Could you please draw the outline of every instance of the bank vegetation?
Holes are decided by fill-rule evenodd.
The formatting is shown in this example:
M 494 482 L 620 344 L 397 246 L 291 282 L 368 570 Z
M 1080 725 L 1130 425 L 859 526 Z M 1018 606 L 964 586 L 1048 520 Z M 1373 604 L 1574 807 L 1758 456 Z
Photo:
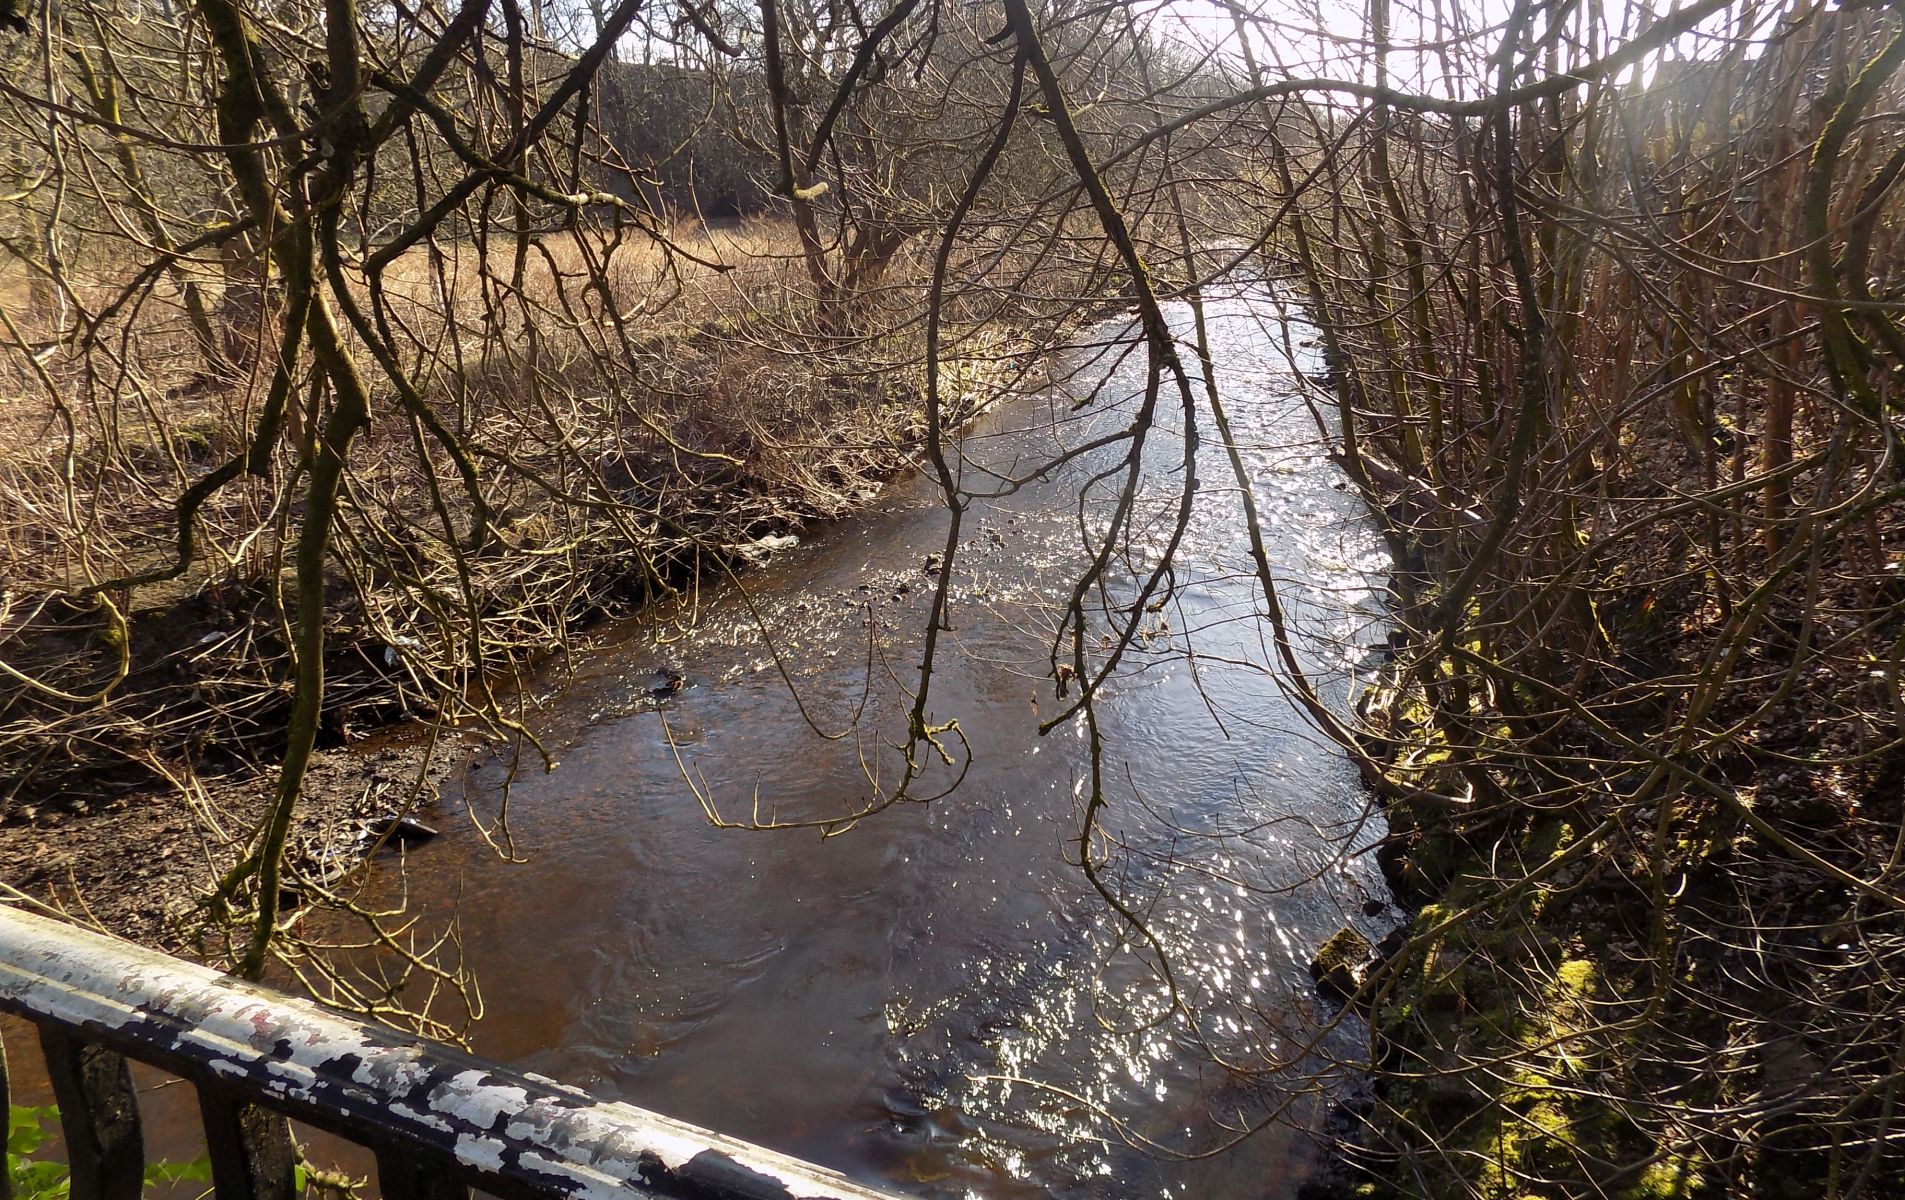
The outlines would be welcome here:
M 1904 1027 L 1898 989 L 1905 784 L 1899 427 L 1901 341 L 1899 22 L 1893 11 L 1800 4 L 1716 7 L 1699 34 L 1648 71 L 1591 71 L 1645 15 L 1518 5 L 1467 85 L 1509 102 L 1414 107 L 1373 94 L 1323 188 L 1300 197 L 1291 242 L 1329 346 L 1347 467 L 1377 504 L 1397 553 L 1397 615 L 1407 641 L 1365 702 L 1363 740 L 1393 824 L 1383 861 L 1419 916 L 1362 981 L 1378 1075 L 1364 1145 L 1377 1193 L 1417 1196 L 1882 1196 L 1905 1187 L 1896 1145 Z M 1369 37 L 1388 40 L 1377 7 Z

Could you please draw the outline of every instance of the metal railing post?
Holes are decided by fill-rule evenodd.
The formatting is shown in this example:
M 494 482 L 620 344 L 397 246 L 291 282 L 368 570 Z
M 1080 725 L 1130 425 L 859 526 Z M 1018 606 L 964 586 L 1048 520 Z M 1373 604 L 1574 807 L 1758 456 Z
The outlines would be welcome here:
M 380 1192 L 384 1200 L 468 1200 L 470 1188 L 441 1166 L 432 1166 L 411 1153 L 387 1150 L 377 1154 L 377 1169 Z
M 196 1087 L 217 1200 L 296 1200 L 296 1156 L 286 1118 L 262 1108 L 218 1084 L 201 1083 Z
M 127 1060 L 114 1050 L 85 1040 L 81 1032 L 51 1023 L 41 1023 L 40 1034 L 48 1074 L 59 1109 L 71 1173 L 71 1193 L 78 1200 L 142 1200 L 145 1156 L 137 1103 Z

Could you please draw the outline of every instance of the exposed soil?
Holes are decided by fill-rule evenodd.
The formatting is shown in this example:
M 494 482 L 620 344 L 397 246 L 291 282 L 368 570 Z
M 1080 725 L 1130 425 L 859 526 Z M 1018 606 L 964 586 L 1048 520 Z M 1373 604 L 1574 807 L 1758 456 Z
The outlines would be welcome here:
M 11 889 L 131 940 L 195 957 L 218 958 L 218 947 L 207 945 L 202 898 L 239 853 L 238 837 L 257 826 L 276 776 L 268 773 L 236 773 L 195 788 L 121 795 L 80 813 L 54 808 L 0 827 L 0 875 Z M 293 834 L 290 862 L 294 875 L 335 878 L 368 852 L 396 853 L 401 839 L 377 836 L 389 818 L 408 815 L 426 826 L 434 824 L 441 783 L 459 768 L 464 754 L 455 742 L 439 743 L 432 754 L 428 734 L 406 730 L 356 746 L 318 752 L 311 766 Z

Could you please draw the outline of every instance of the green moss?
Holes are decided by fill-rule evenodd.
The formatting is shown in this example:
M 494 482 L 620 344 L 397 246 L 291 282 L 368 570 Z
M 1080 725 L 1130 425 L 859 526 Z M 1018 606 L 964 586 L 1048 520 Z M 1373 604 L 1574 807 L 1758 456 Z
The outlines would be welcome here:
M 1367 939 L 1356 929 L 1346 926 L 1331 936 L 1318 951 L 1310 966 L 1311 975 L 1322 993 L 1335 999 L 1345 1001 L 1354 996 L 1360 986 L 1362 971 L 1373 956 L 1373 951 Z
M 1417 839 L 1408 854 L 1404 868 L 1406 888 L 1418 894 L 1432 894 L 1447 887 L 1456 875 L 1458 866 L 1463 859 L 1459 845 L 1454 839 L 1426 833 Z
M 1572 823 L 1562 817 L 1548 817 L 1536 822 L 1522 841 L 1525 859 L 1530 867 L 1547 862 L 1570 847 L 1576 839 L 1577 833 Z
M 1599 970 L 1594 964 L 1584 959 L 1572 959 L 1562 963 L 1556 970 L 1555 984 L 1571 998 L 1584 1001 L 1591 997 L 1599 981 Z
M 1610 1086 L 1603 1065 L 1621 1058 L 1593 1007 L 1615 999 L 1604 971 L 1570 922 L 1568 904 L 1545 910 L 1532 891 L 1496 913 L 1488 909 L 1494 885 L 1464 841 L 1444 838 L 1449 883 L 1417 914 L 1412 933 L 1419 938 L 1480 905 L 1480 913 L 1433 936 L 1415 961 L 1397 966 L 1402 973 L 1373 1023 L 1398 1069 L 1419 1078 L 1391 1092 L 1426 1160 L 1442 1164 L 1424 1180 L 1428 1197 L 1530 1197 L 1558 1200 L 1619 1195 L 1625 1200 L 1692 1200 L 1700 1177 L 1683 1163 L 1662 1161 L 1637 1180 L 1619 1169 L 1661 1149 L 1616 1106 L 1594 1095 Z M 1513 855 L 1530 868 L 1566 850 L 1579 836 L 1577 828 L 1557 815 L 1536 821 L 1493 856 Z M 1572 1181 L 1530 1191 L 1530 1180 Z M 1605 1184 L 1591 1177 L 1598 1168 L 1609 1173 Z
M 102 648 L 115 653 L 123 648 L 126 638 L 125 626 L 117 621 L 105 620 L 96 628 L 95 636 Z
M 1618 1194 L 1618 1200 L 1691 1200 L 1705 1192 L 1700 1175 L 1684 1157 L 1675 1155 L 1651 1164 L 1643 1170 L 1635 1183 Z
M 201 412 L 175 420 L 164 431 L 179 454 L 189 459 L 203 458 L 222 451 L 230 440 L 230 423 L 222 413 Z

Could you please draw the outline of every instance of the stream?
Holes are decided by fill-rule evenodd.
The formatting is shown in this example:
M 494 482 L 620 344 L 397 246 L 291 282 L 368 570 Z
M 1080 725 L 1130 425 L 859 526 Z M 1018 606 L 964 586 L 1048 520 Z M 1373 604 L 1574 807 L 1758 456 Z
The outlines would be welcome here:
M 730 587 L 703 593 L 693 614 L 657 612 L 580 655 L 540 721 L 561 769 L 519 772 L 509 796 L 509 829 L 529 867 L 508 866 L 459 826 L 409 857 L 411 896 L 457 896 L 463 940 L 488 1008 L 473 1037 L 480 1053 L 925 1196 L 1290 1196 L 1307 1169 L 1316 1107 L 1301 1091 L 1326 1096 L 1331 1040 L 1305 1054 L 1323 1016 L 1306 969 L 1319 942 L 1387 897 L 1373 864 L 1350 853 L 1379 837 L 1354 768 L 1312 728 L 1278 685 L 1233 474 L 1207 430 L 1198 496 L 1171 593 L 1100 702 L 1106 784 L 1101 877 L 1162 943 L 1197 1031 L 1158 1016 L 1167 990 L 1076 862 L 1088 748 L 1077 719 L 1039 737 L 1038 724 L 1060 711 L 1049 660 L 1060 607 L 1115 498 L 1105 449 L 1013 490 L 999 483 L 1125 424 L 1145 381 L 1144 355 L 1120 320 L 1060 364 L 1047 396 L 1008 402 L 967 433 L 962 483 L 971 493 L 933 687 L 933 720 L 958 719 L 969 767 L 948 796 L 890 807 L 842 835 L 715 828 L 702 799 L 728 821 L 837 817 L 894 783 L 947 514 L 930 472 L 898 480 L 870 513 L 825 530 L 746 578 L 753 610 Z M 1219 385 L 1256 491 L 1271 559 L 1306 666 L 1338 705 L 1367 643 L 1380 637 L 1381 543 L 1321 452 L 1316 420 L 1295 395 L 1288 352 L 1307 338 L 1258 286 L 1206 300 Z M 1129 550 L 1099 603 L 1128 604 L 1168 531 L 1183 473 L 1180 418 L 1168 394 L 1149 451 Z M 489 761 L 468 773 L 466 804 L 486 821 L 498 814 L 506 767 Z M 1191 1162 L 1173 1158 L 1217 1146 L 1286 1106 L 1286 1114 L 1230 1152 Z M 762 627 L 817 725 L 850 736 L 822 741 L 795 704 Z M 659 669 L 678 670 L 688 686 L 657 701 Z M 914 789 L 930 796 L 953 772 L 936 765 Z
M 1382 833 L 1354 769 L 1285 694 L 1252 568 L 1240 496 L 1222 448 L 1205 428 L 1198 491 L 1169 592 L 1098 701 L 1105 802 L 1090 849 L 1101 881 L 1146 935 L 1096 891 L 1078 863 L 1090 757 L 1082 719 L 1037 731 L 1066 704 L 1055 695 L 1050 644 L 1073 579 L 1115 507 L 1114 449 L 1094 450 L 1034 479 L 1033 467 L 1126 425 L 1145 383 L 1144 350 L 1123 318 L 1091 329 L 1054 367 L 1046 394 L 1002 403 L 962 438 L 967 507 L 929 706 L 958 765 L 933 762 L 912 790 L 940 799 L 891 806 L 839 834 L 717 828 L 704 805 L 731 822 L 837 818 L 894 787 L 948 515 L 930 471 L 901 476 L 865 514 L 820 530 L 732 587 L 705 585 L 688 610 L 658 611 L 613 629 L 535 686 L 536 724 L 561 766 L 546 776 L 525 760 L 508 791 L 508 831 L 525 866 L 502 861 L 471 828 L 498 818 L 510 769 L 486 757 L 425 817 L 446 834 L 408 852 L 401 875 L 414 907 L 454 908 L 487 1011 L 471 1032 L 478 1053 L 926 1197 L 1292 1197 L 1317 1155 L 1310 1129 L 1351 1080 L 1331 1063 L 1358 1043 L 1316 996 L 1306 968 L 1319 943 L 1347 922 L 1377 936 L 1395 920 L 1368 849 Z M 1330 462 L 1290 374 L 1309 336 L 1261 285 L 1241 285 L 1204 302 L 1217 379 L 1248 472 L 1299 656 L 1329 703 L 1346 707 L 1354 672 L 1381 636 L 1382 544 Z M 1093 637 L 1131 599 L 1168 536 L 1185 470 L 1177 401 L 1166 390 L 1145 462 L 1131 530 L 1091 608 Z M 1165 951 L 1183 1014 L 1174 1018 L 1149 938 Z M 658 699 L 659 670 L 679 671 L 687 685 Z M 1180 302 L 1168 315 L 1188 332 L 1192 310 Z

